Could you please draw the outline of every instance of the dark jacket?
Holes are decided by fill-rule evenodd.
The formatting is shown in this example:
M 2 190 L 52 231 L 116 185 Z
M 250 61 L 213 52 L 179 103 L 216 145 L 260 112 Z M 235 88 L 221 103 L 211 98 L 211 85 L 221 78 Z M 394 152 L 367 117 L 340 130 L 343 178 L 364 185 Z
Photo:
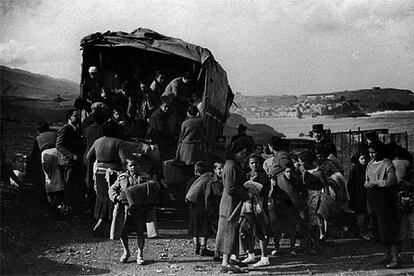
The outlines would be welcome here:
M 354 164 L 350 171 L 348 183 L 348 188 L 350 199 L 350 208 L 358 213 L 365 213 L 367 206 L 367 192 L 364 186 L 365 180 L 365 174 L 366 166 L 359 164 Z
M 58 151 L 58 156 L 59 164 L 63 166 L 71 166 L 80 164 L 82 159 L 83 151 L 83 145 L 81 136 L 79 130 L 75 130 L 70 124 L 65 124 L 58 132 L 56 144 L 56 147 Z M 74 160 L 75 154 L 78 159 Z
M 102 87 L 101 81 L 99 77 L 95 79 L 93 79 L 88 76 L 84 79 L 84 80 L 82 84 L 82 98 L 88 97 L 89 98 L 93 98 L 98 96 L 99 94 L 99 92 Z
M 199 118 L 189 118 L 182 123 L 180 136 L 176 153 L 176 159 L 183 162 L 187 165 L 192 165 L 199 161 L 204 160 L 204 154 L 205 150 L 204 143 L 205 132 L 203 122 L 203 120 Z
M 84 143 L 85 143 L 86 148 L 85 153 L 89 150 L 93 143 L 99 138 L 103 136 L 103 134 L 102 125 L 99 124 L 95 122 L 96 123 L 94 123 L 83 130 Z
M 151 139 L 152 140 L 156 143 L 167 143 L 172 140 L 170 139 L 172 138 L 168 130 L 169 129 L 167 123 L 167 114 L 159 108 L 158 107 L 152 114 L 149 119 L 149 123 L 147 133 L 147 138 Z
M 232 145 L 239 144 L 245 145 L 249 153 L 250 152 L 253 150 L 254 143 L 254 141 L 253 137 L 246 134 L 240 134 L 232 137 L 231 142 Z
M 332 141 L 325 137 L 324 136 L 321 140 L 316 142 L 316 147 L 317 149 L 322 147 L 328 150 L 329 154 L 337 155 L 337 152 L 336 147 Z

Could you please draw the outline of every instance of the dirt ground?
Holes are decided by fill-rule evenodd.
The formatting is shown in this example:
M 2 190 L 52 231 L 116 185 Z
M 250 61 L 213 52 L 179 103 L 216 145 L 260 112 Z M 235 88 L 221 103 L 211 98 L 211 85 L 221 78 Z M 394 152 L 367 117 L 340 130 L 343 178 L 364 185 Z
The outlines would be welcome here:
M 163 275 L 219 275 L 220 263 L 212 262 L 211 257 L 202 257 L 193 255 L 193 245 L 191 240 L 187 235 L 184 223 L 166 218 L 160 218 L 160 238 L 147 240 L 144 255 L 149 264 L 141 266 L 136 264 L 136 257 L 134 253 L 128 264 L 122 264 L 118 262 L 122 249 L 120 242 L 103 237 L 95 237 L 91 230 L 94 223 L 93 219 L 56 220 L 47 209 L 38 204 L 35 208 L 33 198 L 27 198 L 26 202 L 18 212 L 14 212 L 12 218 L 5 214 L 8 221 L 1 222 L 22 231 L 20 252 L 5 268 L 3 263 L 3 274 L 32 275 Z M 351 239 L 349 240 L 328 240 L 316 256 L 300 254 L 296 257 L 290 257 L 288 249 L 282 250 L 282 255 L 270 258 L 271 265 L 260 269 L 250 269 L 248 275 L 310 275 L 314 274 L 323 275 L 414 275 L 413 254 L 408 252 L 404 253 L 403 257 L 405 264 L 402 269 L 390 270 L 371 264 L 381 257 L 381 246 L 370 242 Z M 136 251 L 136 243 L 135 238 L 131 236 L 130 241 L 132 252 Z M 31 197 L 31 191 L 24 191 L 25 197 Z M 209 246 L 214 247 L 210 239 Z M 29 204 L 33 207 L 28 210 Z
M 159 218 L 160 238 L 147 240 L 144 255 L 149 264 L 142 266 L 137 265 L 134 253 L 128 264 L 120 264 L 118 260 L 122 252 L 121 242 L 102 237 L 95 237 L 91 230 L 95 221 L 89 218 L 66 220 L 56 220 L 51 211 L 41 203 L 34 193 L 32 187 L 27 186 L 19 190 L 12 191 L 7 199 L 2 194 L 1 233 L 1 275 L 161 275 L 219 275 L 220 263 L 213 263 L 209 257 L 194 256 L 191 238 L 186 235 L 186 225 L 182 222 L 166 216 Z M 413 249 L 407 248 L 403 256 L 404 268 L 396 270 L 390 270 L 371 264 L 381 257 L 381 246 L 372 242 L 348 239 L 350 240 L 328 240 L 316 256 L 300 254 L 296 257 L 290 257 L 287 250 L 282 256 L 270 257 L 271 265 L 260 269 L 249 269 L 249 275 L 414 275 Z M 67 107 L 49 102 L 8 102 L 2 101 L 1 142 L 10 160 L 17 153 L 29 153 L 36 123 L 40 120 L 60 121 Z M 130 240 L 132 251 L 136 251 L 136 242 L 133 236 Z M 212 249 L 214 240 L 210 240 L 209 245 Z

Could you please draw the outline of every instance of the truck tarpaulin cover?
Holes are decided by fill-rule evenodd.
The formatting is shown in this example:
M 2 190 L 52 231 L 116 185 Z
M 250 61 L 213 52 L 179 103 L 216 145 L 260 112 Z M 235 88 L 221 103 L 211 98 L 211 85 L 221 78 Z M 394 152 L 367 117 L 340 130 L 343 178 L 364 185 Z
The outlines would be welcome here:
M 209 129 L 207 136 L 208 145 L 212 146 L 217 136 L 221 136 L 226 121 L 229 115 L 229 111 L 234 96 L 228 83 L 227 75 L 219 63 L 216 62 L 212 54 L 208 49 L 192 44 L 188 43 L 183 40 L 166 36 L 145 28 L 139 28 L 131 33 L 121 32 L 122 31 L 114 32 L 108 31 L 104 33 L 95 33 L 83 38 L 80 45 L 82 49 L 97 47 L 113 48 L 124 47 L 130 47 L 145 51 L 149 51 L 166 55 L 179 56 L 184 58 L 201 64 L 201 72 L 199 72 L 199 77 L 203 75 L 203 79 L 197 80 L 204 84 L 203 98 L 204 110 L 204 121 L 207 129 Z
M 176 55 L 204 64 L 206 60 L 212 56 L 211 52 L 207 49 L 193 44 L 191 44 L 179 39 L 165 36 L 149 29 L 143 28 L 139 28 L 131 33 L 121 32 L 114 32 L 108 31 L 104 33 L 95 33 L 83 38 L 81 42 L 81 47 L 83 48 L 91 45 L 105 47 L 133 47 L 148 51 L 158 52 L 160 53 Z

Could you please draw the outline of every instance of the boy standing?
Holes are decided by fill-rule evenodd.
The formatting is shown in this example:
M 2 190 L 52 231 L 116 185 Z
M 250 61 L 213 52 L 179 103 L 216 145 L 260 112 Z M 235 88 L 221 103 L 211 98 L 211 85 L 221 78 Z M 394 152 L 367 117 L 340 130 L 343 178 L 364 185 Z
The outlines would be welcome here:
M 207 190 L 207 183 L 211 180 L 213 176 L 211 172 L 206 172 L 205 163 L 201 161 L 197 161 L 194 166 L 194 171 L 195 177 L 190 180 L 188 184 L 188 190 L 185 201 L 189 203 L 190 211 L 190 233 L 192 234 L 195 247 L 195 254 L 200 254 L 200 256 L 213 256 L 214 252 L 208 250 L 206 246 L 207 242 L 207 237 L 209 234 L 209 220 L 205 218 L 208 216 L 207 209 L 207 200 L 208 198 L 206 194 Z
M 154 209 L 159 188 L 159 184 L 151 179 L 149 175 L 141 171 L 137 158 L 127 158 L 126 163 L 127 171 L 119 175 L 117 180 L 109 189 L 109 197 L 115 203 L 114 214 L 111 229 L 111 238 L 119 237 L 123 246 L 124 251 L 120 259 L 120 263 L 126 263 L 130 256 L 130 252 L 128 242 L 128 234 L 131 232 L 136 232 L 138 249 L 137 254 L 137 264 L 144 265 L 143 252 L 145 241 L 144 233 L 146 230 L 146 222 L 153 219 Z

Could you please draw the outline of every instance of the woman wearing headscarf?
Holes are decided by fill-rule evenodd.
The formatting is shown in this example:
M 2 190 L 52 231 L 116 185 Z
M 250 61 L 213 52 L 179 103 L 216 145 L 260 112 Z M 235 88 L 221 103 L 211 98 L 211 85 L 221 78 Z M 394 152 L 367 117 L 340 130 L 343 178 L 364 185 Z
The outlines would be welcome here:
M 246 180 L 245 174 L 241 166 L 241 162 L 246 158 L 247 153 L 247 149 L 245 145 L 239 144 L 232 148 L 224 166 L 223 171 L 223 193 L 220 204 L 218 229 L 216 239 L 216 251 L 223 254 L 222 267 L 221 272 L 226 273 L 238 273 L 245 272 L 238 267 L 243 265 L 240 262 L 230 263 L 230 256 L 233 254 L 238 256 L 239 250 L 239 230 L 238 223 L 240 215 L 242 203 L 252 196 L 248 193 L 243 186 Z
M 381 242 L 384 247 L 384 256 L 377 264 L 386 265 L 387 268 L 396 268 L 400 267 L 400 263 L 398 257 L 397 243 L 398 225 L 396 202 L 397 179 L 394 166 L 391 160 L 385 157 L 384 144 L 377 142 L 369 145 L 369 154 L 372 160 L 368 163 L 366 171 L 366 177 L 364 186 L 367 190 L 367 194 L 368 202 L 371 208 L 374 217 L 376 218 Z
M 87 153 L 86 157 L 92 164 L 95 160 L 94 170 L 94 174 L 96 197 L 94 216 L 98 221 L 92 230 L 96 233 L 99 232 L 105 220 L 110 221 L 112 216 L 112 211 L 113 205 L 108 196 L 108 189 L 116 180 L 118 175 L 117 173 L 122 171 L 122 152 L 120 147 L 122 140 L 116 137 L 118 126 L 116 122 L 110 120 L 103 124 L 103 137 L 98 138 L 93 144 Z

